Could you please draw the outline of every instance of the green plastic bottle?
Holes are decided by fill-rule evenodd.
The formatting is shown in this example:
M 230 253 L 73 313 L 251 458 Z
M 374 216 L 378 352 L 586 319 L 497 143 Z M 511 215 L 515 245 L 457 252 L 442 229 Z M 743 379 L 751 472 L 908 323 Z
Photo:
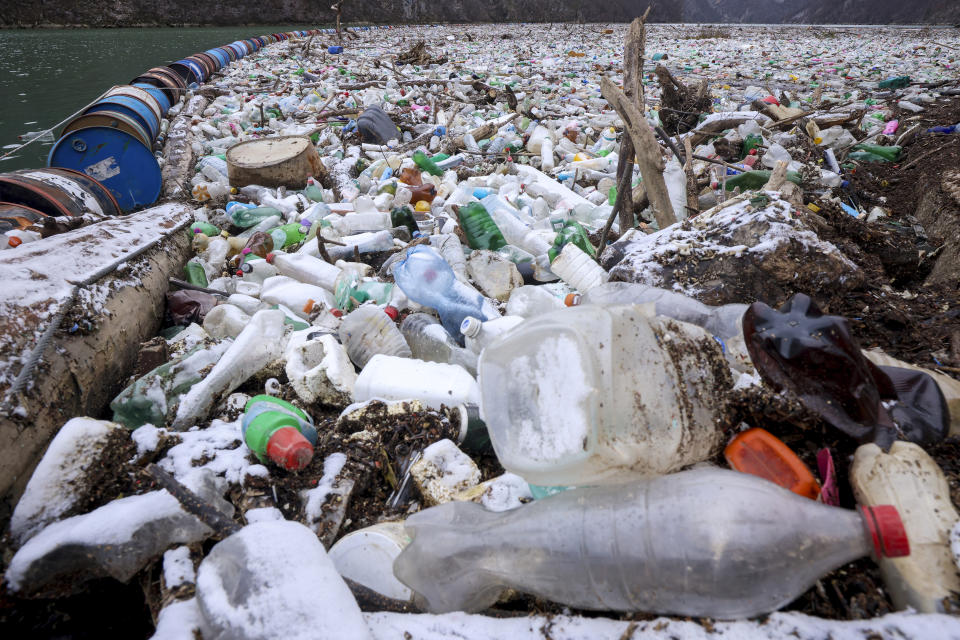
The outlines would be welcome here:
M 186 278 L 187 282 L 196 286 L 204 287 L 208 287 L 208 282 L 204 268 L 197 256 L 189 260 L 185 266 Z
M 418 233 L 419 229 L 412 210 L 407 206 L 394 207 L 391 213 L 391 223 L 393 227 L 405 227 L 410 231 L 411 235 Z
M 507 244 L 501 232 L 483 205 L 478 202 L 474 202 L 460 208 L 458 213 L 459 223 L 467 238 L 468 244 L 471 249 L 487 249 L 496 251 Z
M 308 177 L 307 182 L 307 186 L 300 192 L 312 202 L 323 202 L 323 192 L 321 187 L 316 182 L 314 178 Z
M 263 462 L 270 460 L 289 471 L 300 470 L 307 466 L 312 459 L 317 438 L 317 434 L 312 418 L 304 412 L 286 401 L 267 395 L 258 395 L 251 398 L 245 406 L 241 427 L 244 441 L 250 450 Z
M 734 176 L 728 176 L 726 180 L 726 190 L 731 191 L 740 186 L 741 191 L 760 189 L 769 181 L 772 172 L 768 170 L 754 170 L 741 173 Z M 787 179 L 792 182 L 799 185 L 801 182 L 798 172 L 787 171 Z
M 443 171 L 439 168 L 438 168 L 435 162 L 422 151 L 419 150 L 414 153 L 413 158 L 414 163 L 423 171 L 425 171 L 435 176 L 443 176 Z
M 740 158 L 741 160 L 749 155 L 750 151 L 759 147 L 763 142 L 762 136 L 755 134 L 750 134 L 744 139 Z
M 304 226 L 300 221 L 279 226 L 269 232 L 274 244 L 274 249 L 289 247 L 300 243 L 306 238 L 309 231 L 309 226 Z
M 595 250 L 590 241 L 587 233 L 580 223 L 575 220 L 568 220 L 558 232 L 553 245 L 547 252 L 551 264 L 560 253 L 565 245 L 569 243 L 573 243 L 586 253 L 592 257 L 596 255 Z
M 201 233 L 209 237 L 214 237 L 220 234 L 220 230 L 216 226 L 204 221 L 196 221 L 191 226 L 191 230 L 193 234 Z
M 894 162 L 898 160 L 902 149 L 900 146 L 888 146 L 864 144 L 859 144 L 854 147 L 852 152 L 848 156 L 850 159 L 869 162 Z
M 879 89 L 898 89 L 907 87 L 911 82 L 911 78 L 908 76 L 898 76 L 879 82 Z
M 274 216 L 282 216 L 280 211 L 272 207 L 261 206 L 261 207 L 250 208 L 236 207 L 229 213 L 232 223 L 239 227 L 246 228 L 253 227 L 268 218 Z

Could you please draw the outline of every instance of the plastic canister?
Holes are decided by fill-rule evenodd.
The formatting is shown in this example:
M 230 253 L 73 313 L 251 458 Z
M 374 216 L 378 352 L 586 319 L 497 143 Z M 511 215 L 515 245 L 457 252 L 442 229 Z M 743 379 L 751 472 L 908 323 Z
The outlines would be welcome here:
M 341 575 L 367 587 L 386 597 L 403 601 L 411 600 L 413 593 L 411 589 L 399 581 L 393 574 L 393 562 L 410 541 L 404 530 L 403 522 L 383 522 L 348 534 L 339 540 L 330 548 L 328 555 Z

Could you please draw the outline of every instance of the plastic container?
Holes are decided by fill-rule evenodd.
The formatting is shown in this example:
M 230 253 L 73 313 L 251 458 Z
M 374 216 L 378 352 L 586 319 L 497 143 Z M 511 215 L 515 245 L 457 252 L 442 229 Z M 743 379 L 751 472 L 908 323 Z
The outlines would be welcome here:
M 944 604 L 944 600 L 960 590 L 960 580 L 950 546 L 950 531 L 960 518 L 950 498 L 950 488 L 942 471 L 934 460 L 917 444 L 897 441 L 886 454 L 875 444 L 864 444 L 857 449 L 850 472 L 850 480 L 857 501 L 865 505 L 892 504 L 900 511 L 911 547 L 910 557 L 881 559 L 879 563 L 882 577 L 897 609 L 911 607 L 922 613 L 951 611 Z
M 418 512 L 407 519 L 404 528 L 413 540 L 394 562 L 394 575 L 415 591 L 431 612 L 480 611 L 493 605 L 507 587 L 576 608 L 722 618 L 745 618 L 771 612 L 791 602 L 825 573 L 866 555 L 895 556 L 910 552 L 908 542 L 895 507 L 871 507 L 853 512 L 807 500 L 757 477 L 721 469 L 698 469 L 616 486 L 569 490 L 506 512 L 491 512 L 474 503 L 452 502 Z
M 354 402 L 364 402 L 375 398 L 387 400 L 418 400 L 435 409 L 439 409 L 444 405 L 450 407 L 462 404 L 478 404 L 480 397 L 480 391 L 476 381 L 464 368 L 457 365 L 424 361 L 415 359 L 377 354 L 371 358 L 356 380 L 353 396 Z
M 301 282 L 321 287 L 332 293 L 335 287 L 336 280 L 342 270 L 338 267 L 315 257 L 303 254 L 272 253 L 267 256 L 267 261 L 275 267 L 280 274 L 293 278 Z
M 695 299 L 674 291 L 637 283 L 617 282 L 608 282 L 593 288 L 576 302 L 584 305 L 591 304 L 605 306 L 621 304 L 635 304 L 654 303 L 657 315 L 665 316 L 700 326 L 715 335 L 725 339 L 742 336 L 741 318 L 749 305 L 734 303 L 716 307 L 709 306 Z
M 526 285 L 514 289 L 511 293 L 506 308 L 507 315 L 528 318 L 559 310 L 565 306 L 562 301 L 541 286 Z
M 406 257 L 395 264 L 393 270 L 395 281 L 410 300 L 434 309 L 438 312 L 444 327 L 457 340 L 461 339 L 460 326 L 465 317 L 472 316 L 485 320 L 499 317 L 499 313 L 474 289 L 456 279 L 450 266 L 436 250 L 424 245 L 418 245 L 408 251 Z
M 483 249 L 496 250 L 508 244 L 497 225 L 483 205 L 475 201 L 460 208 L 458 215 L 460 225 L 471 249 Z
M 412 358 L 412 353 L 400 330 L 395 325 L 393 319 L 378 306 L 367 304 L 358 308 L 344 317 L 340 329 L 340 338 L 352 362 L 363 369 L 376 354 L 383 354 L 400 358 Z
M 477 357 L 475 353 L 458 345 L 451 335 L 445 330 L 439 321 L 432 316 L 422 313 L 414 313 L 407 316 L 400 325 L 400 330 L 410 348 L 414 358 L 426 361 L 460 365 L 466 369 L 470 374 L 475 376 L 477 372 Z
M 715 422 L 724 392 L 733 385 L 718 342 L 697 326 L 654 316 L 651 304 L 607 307 L 583 306 L 550 313 L 527 320 L 485 348 L 480 358 L 479 369 L 483 416 L 499 459 L 504 468 L 539 486 L 563 486 L 623 482 L 645 475 L 667 473 L 711 457 L 722 444 Z
M 413 592 L 394 577 L 392 567 L 396 558 L 410 541 L 405 532 L 403 522 L 384 522 L 349 533 L 337 541 L 330 549 L 328 554 L 341 576 L 347 578 L 367 587 L 388 598 L 404 601 L 412 600 Z
M 799 495 L 815 500 L 820 496 L 821 488 L 813 474 L 794 452 L 780 440 L 762 428 L 752 428 L 737 435 L 724 451 L 725 458 L 732 468 L 738 471 L 751 474 L 768 480 Z
M 244 441 L 262 462 L 269 460 L 289 471 L 301 470 L 309 464 L 312 459 L 317 439 L 317 433 L 311 417 L 300 409 L 281 399 L 266 395 L 258 395 L 253 397 L 246 403 L 241 428 Z
M 263 280 L 260 296 L 261 301 L 272 305 L 277 304 L 288 308 L 301 318 L 308 319 L 313 308 L 319 305 L 331 309 L 335 307 L 335 302 L 332 294 L 326 289 L 312 285 L 284 276 L 273 276 Z M 267 261 L 259 261 L 265 264 Z
M 581 292 L 585 292 L 608 281 L 609 275 L 595 260 L 573 243 L 569 243 L 564 246 L 559 255 L 550 265 L 550 270 L 573 288 Z

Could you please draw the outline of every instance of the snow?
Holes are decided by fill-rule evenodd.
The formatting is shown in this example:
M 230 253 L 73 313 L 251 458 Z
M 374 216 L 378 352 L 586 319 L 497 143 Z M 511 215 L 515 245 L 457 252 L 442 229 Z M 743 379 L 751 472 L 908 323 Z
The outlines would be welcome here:
M 111 422 L 82 417 L 69 420 L 56 435 L 31 477 L 23 494 L 12 515 L 10 523 L 11 534 L 20 545 L 45 525 L 60 518 L 72 508 L 84 488 L 81 484 L 81 480 L 94 460 L 98 459 L 109 435 L 123 427 Z
M 238 640 L 255 639 L 313 640 L 317 638 L 358 639 L 371 637 L 358 606 L 317 537 L 310 529 L 298 523 L 286 521 L 268 521 L 250 524 L 215 546 L 201 564 L 197 575 L 197 598 L 203 618 L 203 636 L 205 640 Z
M 322 508 L 328 497 L 333 490 L 334 483 L 347 461 L 347 456 L 342 453 L 333 453 L 326 457 L 323 464 L 324 472 L 316 487 L 300 492 L 304 503 L 304 514 L 307 524 L 314 524 L 324 516 Z
M 159 614 L 155 632 L 150 640 L 191 640 L 197 637 L 194 632 L 200 630 L 201 616 L 195 597 L 187 600 L 173 602 L 162 609 Z
M 267 471 L 264 467 L 249 460 L 250 450 L 242 443 L 240 421 L 226 422 L 215 418 L 207 429 L 194 428 L 183 432 L 171 432 L 164 429 L 157 430 L 166 433 L 172 433 L 181 439 L 181 443 L 172 447 L 158 464 L 181 481 L 197 468 L 204 468 L 226 478 L 230 483 L 241 484 L 247 475 L 265 476 Z M 196 464 L 202 460 L 206 461 L 201 465 Z
M 160 437 L 161 433 L 166 433 L 166 429 L 162 430 L 151 424 L 146 424 L 134 430 L 130 435 L 137 448 L 137 456 L 140 457 L 149 452 L 156 450 L 159 445 Z
M 251 524 L 258 522 L 281 521 L 285 519 L 281 511 L 275 507 L 261 507 L 248 510 L 244 515 L 248 523 Z
M 496 618 L 460 613 L 438 615 L 378 612 L 363 614 L 375 640 L 392 640 L 409 637 L 419 640 L 448 640 L 453 637 L 474 640 L 541 640 L 548 638 L 559 640 L 643 639 L 648 640 L 714 640 L 719 637 L 740 640 L 771 640 L 783 638 L 795 640 L 861 640 L 870 637 L 940 640 L 956 639 L 960 633 L 960 620 L 949 615 L 900 612 L 873 619 L 849 621 L 826 620 L 797 613 L 774 613 L 762 621 L 713 622 L 709 629 L 693 621 L 662 617 L 635 623 L 605 619 L 564 616 L 530 616 L 511 618 Z
M 759 374 L 755 371 L 751 373 L 739 373 L 734 385 L 732 391 L 742 390 L 754 386 L 762 386 L 762 380 Z M 733 370 L 732 373 L 736 373 Z
M 89 513 L 53 523 L 29 540 L 16 554 L 11 561 L 5 575 L 7 582 L 14 591 L 21 589 L 33 563 L 61 547 L 119 545 L 133 541 L 134 535 L 148 523 L 159 523 L 163 520 L 171 520 L 169 524 L 160 525 L 169 533 L 172 542 L 188 543 L 201 538 L 196 535 L 198 526 L 209 532 L 208 528 L 196 521 L 197 527 L 176 526 L 175 520 L 183 520 L 186 515 L 177 500 L 165 490 L 117 499 Z
M 181 585 L 194 583 L 196 579 L 196 574 L 192 560 L 190 556 L 190 549 L 186 546 L 180 546 L 166 551 L 163 556 L 163 572 L 164 582 L 167 589 L 172 589 Z
M 486 483 L 487 487 L 481 497 L 481 504 L 490 511 L 499 512 L 514 509 L 522 505 L 524 498 L 528 501 L 533 499 L 529 484 L 520 476 L 510 473 L 506 473 Z

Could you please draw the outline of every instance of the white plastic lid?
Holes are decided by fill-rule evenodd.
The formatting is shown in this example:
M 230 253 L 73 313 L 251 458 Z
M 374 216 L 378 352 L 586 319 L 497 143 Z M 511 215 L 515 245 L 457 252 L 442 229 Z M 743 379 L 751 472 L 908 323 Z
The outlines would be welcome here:
M 477 318 L 468 316 L 462 322 L 460 328 L 461 333 L 465 336 L 473 338 L 477 336 L 479 333 L 483 324 L 481 320 Z
M 330 549 L 328 554 L 340 574 L 389 598 L 405 601 L 411 600 L 413 594 L 411 590 L 393 576 L 393 562 L 409 541 L 404 532 L 402 523 L 382 523 L 348 534 L 335 543 Z

